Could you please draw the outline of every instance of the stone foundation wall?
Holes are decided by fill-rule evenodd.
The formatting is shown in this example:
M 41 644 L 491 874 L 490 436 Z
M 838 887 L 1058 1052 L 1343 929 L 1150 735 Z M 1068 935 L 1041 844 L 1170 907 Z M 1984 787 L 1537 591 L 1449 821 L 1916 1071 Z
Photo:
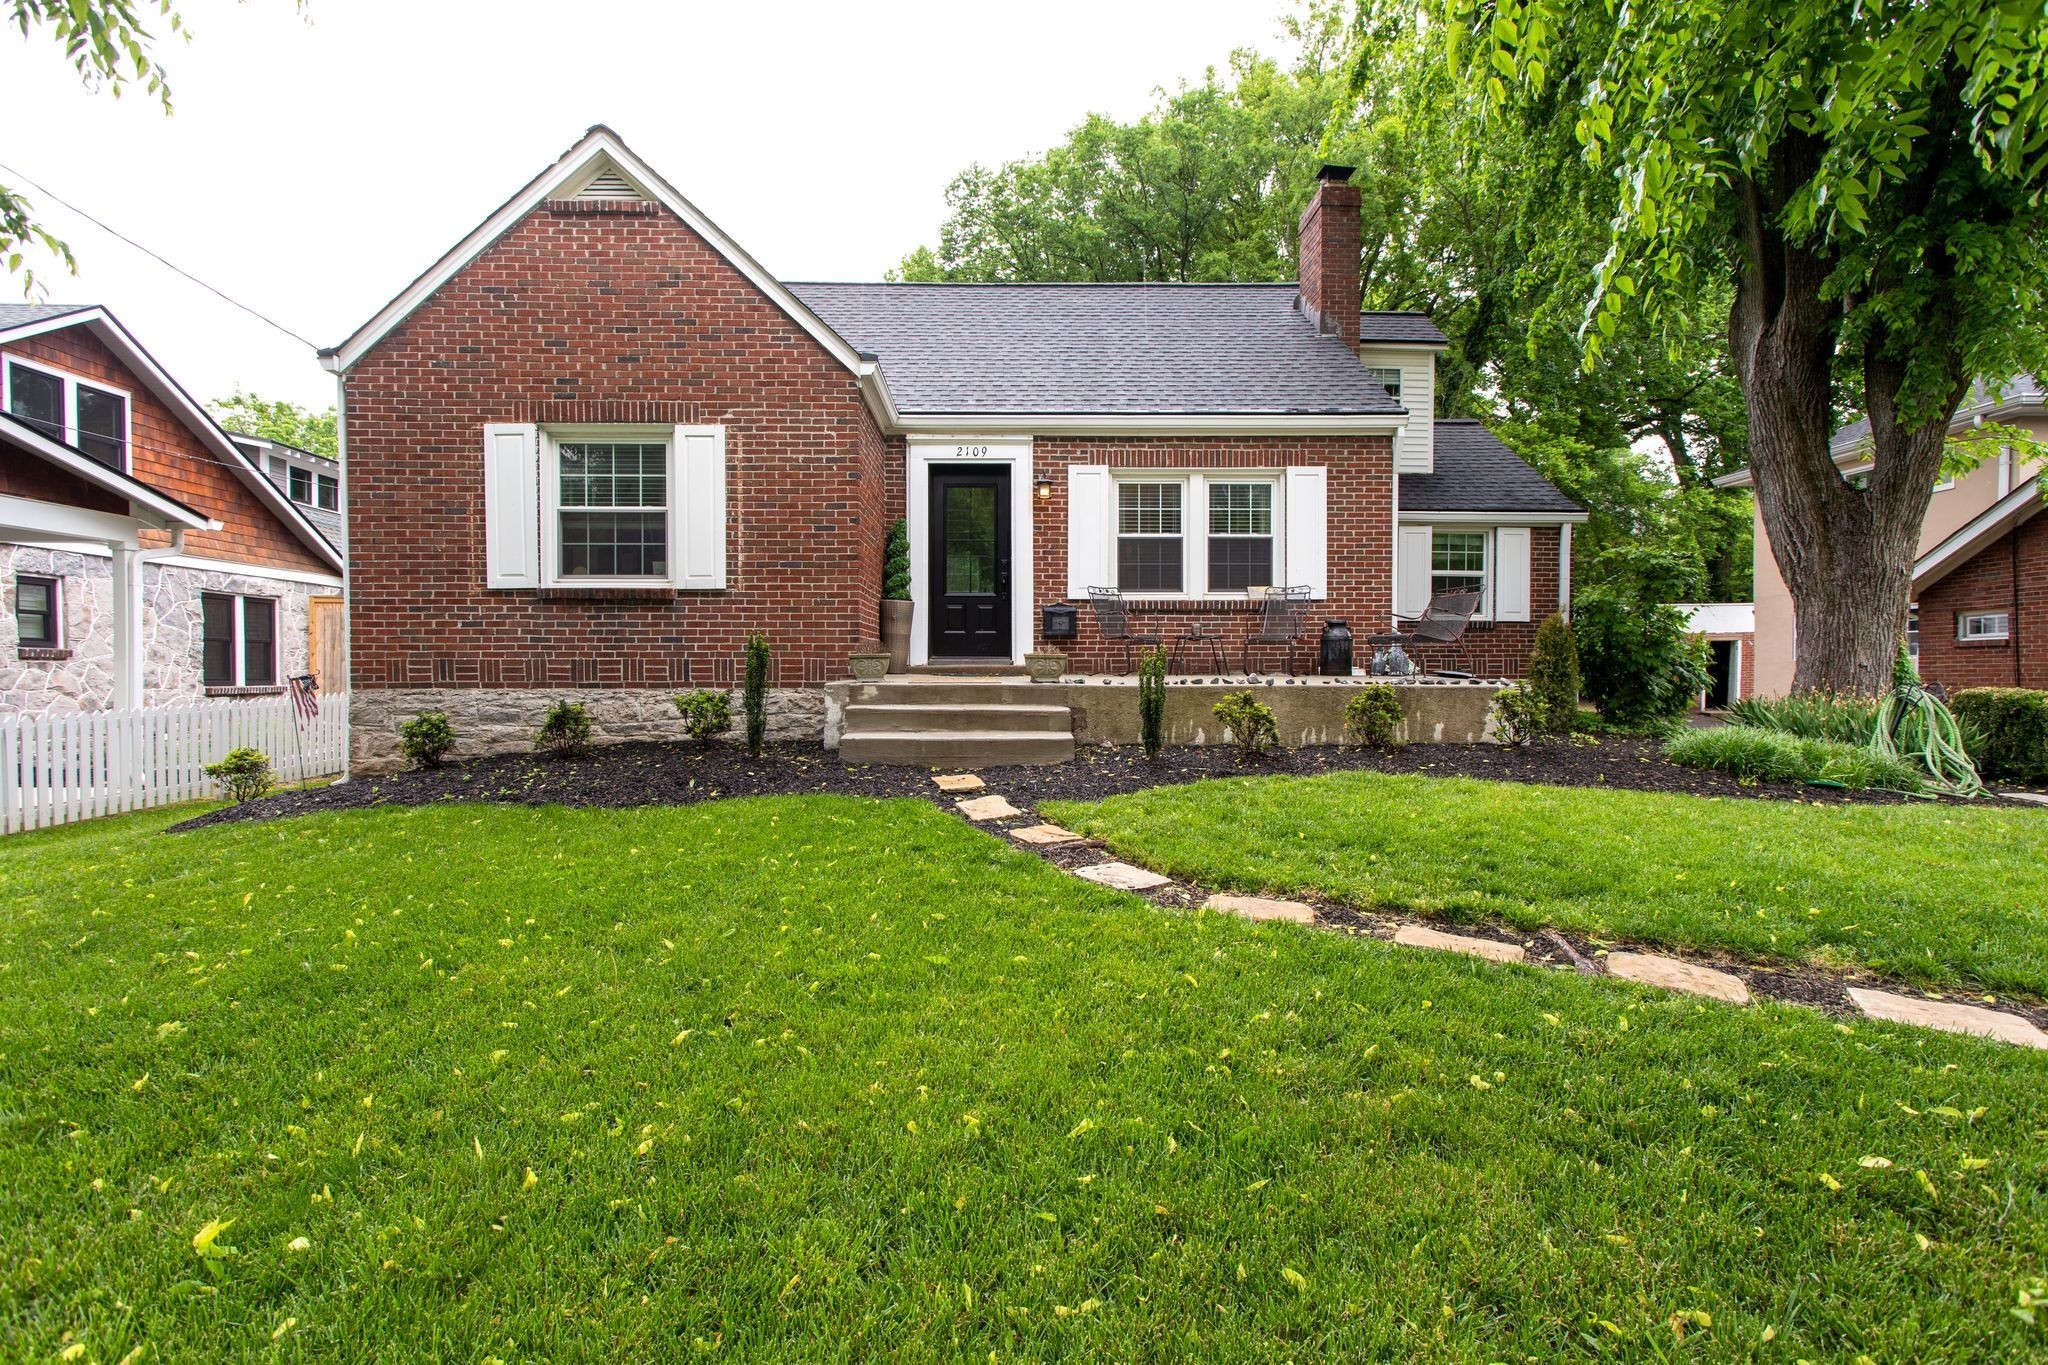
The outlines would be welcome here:
M 0 613 L 0 715 L 57 716 L 110 709 L 114 693 L 112 559 L 108 556 L 0 543 L 0 585 L 4 585 L 5 611 Z M 277 598 L 280 679 L 308 671 L 308 598 L 339 593 L 339 588 L 281 580 L 250 573 L 228 573 L 165 565 L 145 565 L 143 599 L 144 705 L 152 708 L 206 700 L 202 677 L 202 591 Z M 65 658 L 22 658 L 18 647 L 14 611 L 15 580 L 20 573 L 58 578 Z
M 533 739 L 551 705 L 564 700 L 584 703 L 592 719 L 594 744 L 609 744 L 636 741 L 677 741 L 688 738 L 669 691 L 646 689 L 360 689 L 351 695 L 350 774 L 372 775 L 396 771 L 404 766 L 399 733 L 402 724 L 424 711 L 445 711 L 458 739 L 452 758 L 532 752 Z M 820 742 L 825 731 L 826 693 L 816 688 L 777 688 L 767 694 L 769 740 Z M 744 740 L 744 716 L 739 689 L 729 691 L 734 723 L 727 736 L 737 741 Z

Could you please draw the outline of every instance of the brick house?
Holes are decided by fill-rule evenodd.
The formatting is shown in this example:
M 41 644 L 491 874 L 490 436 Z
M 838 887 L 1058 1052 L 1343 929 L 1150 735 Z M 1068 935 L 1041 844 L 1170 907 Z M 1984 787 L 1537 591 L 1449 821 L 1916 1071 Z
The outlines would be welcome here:
M 1568 602 L 1570 526 L 1584 514 L 1476 424 L 1432 422 L 1434 362 L 1446 339 L 1424 316 L 1359 311 L 1358 191 L 1331 167 L 1302 219 L 1301 280 L 1287 285 L 966 285 L 787 283 L 776 279 L 607 130 L 596 127 L 323 360 L 340 378 L 347 488 L 355 765 L 367 770 L 394 762 L 396 725 L 421 709 L 448 709 L 473 749 L 524 746 L 551 698 L 580 692 L 608 737 L 673 733 L 672 690 L 732 684 L 746 633 L 760 629 L 777 647 L 771 734 L 818 737 L 824 725 L 823 687 L 878 630 L 885 536 L 902 517 L 912 545 L 911 664 L 1016 663 L 1040 642 L 1041 607 L 1113 585 L 1125 593 L 1137 629 L 1171 634 L 1200 619 L 1236 658 L 1264 585 L 1306 585 L 1313 613 L 1372 631 L 1425 605 L 1432 587 L 1480 586 L 1484 602 L 1467 661 L 1488 673 L 1519 673 L 1539 619 Z M 1060 642 L 1076 672 L 1123 667 L 1084 608 L 1078 637 Z
M 1909 634 L 1923 678 L 1951 689 L 1983 685 L 2048 687 L 2048 618 L 2039 599 L 2048 589 L 2048 562 L 2035 546 L 2040 530 L 2029 531 L 2043 498 L 2037 470 L 2024 451 L 2007 450 L 1938 485 L 1921 529 Z M 1754 534 L 1754 688 L 1759 695 L 1780 696 L 1789 690 L 1794 670 L 1796 635 L 1791 598 L 1781 576 L 1759 511 Z M 1974 388 L 1951 420 L 1952 433 L 1983 423 L 1999 423 L 2048 440 L 2048 392 L 2037 378 L 2023 374 L 2004 386 Z M 1868 421 L 1858 421 L 1839 430 L 1831 441 L 1833 460 L 1845 478 L 1856 479 L 1871 467 Z M 1716 481 L 1718 486 L 1749 487 L 1749 471 L 1739 470 Z
M 59 715 L 281 693 L 287 677 L 307 670 L 313 619 L 325 603 L 338 628 L 344 564 L 338 551 L 106 308 L 88 306 L 0 304 L 0 586 L 6 601 L 0 636 L 0 716 Z M 345 687 L 337 657 L 326 686 Z

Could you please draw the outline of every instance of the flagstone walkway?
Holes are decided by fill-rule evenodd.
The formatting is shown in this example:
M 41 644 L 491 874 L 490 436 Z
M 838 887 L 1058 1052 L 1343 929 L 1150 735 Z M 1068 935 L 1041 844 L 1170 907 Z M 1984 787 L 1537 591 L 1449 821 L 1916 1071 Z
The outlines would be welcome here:
M 1059 827 L 997 792 L 952 802 L 960 816 L 1002 834 L 1062 870 L 1098 884 L 1146 896 L 1157 904 L 1235 914 L 1254 921 L 1277 921 L 1381 938 L 1405 947 L 1462 954 L 1495 963 L 1571 969 L 1743 1006 L 1758 996 L 1853 1015 L 1999 1040 L 2013 1045 L 2048 1050 L 2048 1032 L 2022 1014 L 1924 993 L 1912 995 L 1850 983 L 1847 976 L 1721 961 L 1710 964 L 1663 952 L 1643 952 L 1600 943 L 1576 944 L 1555 929 L 1522 936 L 1497 926 L 1461 926 L 1458 933 L 1410 918 L 1384 915 L 1343 905 L 1242 895 L 1196 887 L 1106 854 L 1100 842 Z M 933 783 L 943 793 L 985 792 L 985 782 L 973 773 L 934 776 Z

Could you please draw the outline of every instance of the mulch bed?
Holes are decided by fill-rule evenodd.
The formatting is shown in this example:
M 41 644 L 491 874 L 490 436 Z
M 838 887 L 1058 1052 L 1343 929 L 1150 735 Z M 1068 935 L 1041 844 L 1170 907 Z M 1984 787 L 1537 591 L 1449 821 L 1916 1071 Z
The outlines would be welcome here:
M 183 830 L 236 820 L 280 818 L 317 812 L 455 801 L 594 807 L 687 804 L 722 798 L 773 795 L 830 794 L 939 799 L 925 768 L 849 767 L 816 745 L 771 745 L 760 759 L 750 759 L 738 745 L 679 742 L 608 745 L 575 760 L 513 754 L 461 762 L 430 771 L 357 778 L 347 783 L 286 793 L 209 813 L 173 828 Z M 1609 736 L 1593 742 L 1552 741 L 1517 750 L 1488 745 L 1422 745 L 1391 753 L 1324 747 L 1290 750 L 1247 764 L 1223 747 L 1168 749 L 1154 765 L 1135 748 L 1084 747 L 1070 764 L 977 768 L 991 787 L 1020 801 L 1091 800 L 1157 786 L 1236 776 L 1308 775 L 1355 770 L 1740 798 L 1886 804 L 1909 800 L 1894 793 L 1744 782 L 1720 772 L 1682 767 L 1665 761 L 1655 739 Z

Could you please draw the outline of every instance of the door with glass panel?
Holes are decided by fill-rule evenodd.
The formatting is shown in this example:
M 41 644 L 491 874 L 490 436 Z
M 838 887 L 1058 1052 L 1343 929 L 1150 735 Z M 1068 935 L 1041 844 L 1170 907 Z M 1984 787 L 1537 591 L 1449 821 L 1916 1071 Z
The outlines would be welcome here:
M 931 598 L 929 652 L 934 659 L 1008 659 L 1012 657 L 1010 578 L 1010 475 L 1008 469 L 938 467 L 930 473 L 930 572 Z

